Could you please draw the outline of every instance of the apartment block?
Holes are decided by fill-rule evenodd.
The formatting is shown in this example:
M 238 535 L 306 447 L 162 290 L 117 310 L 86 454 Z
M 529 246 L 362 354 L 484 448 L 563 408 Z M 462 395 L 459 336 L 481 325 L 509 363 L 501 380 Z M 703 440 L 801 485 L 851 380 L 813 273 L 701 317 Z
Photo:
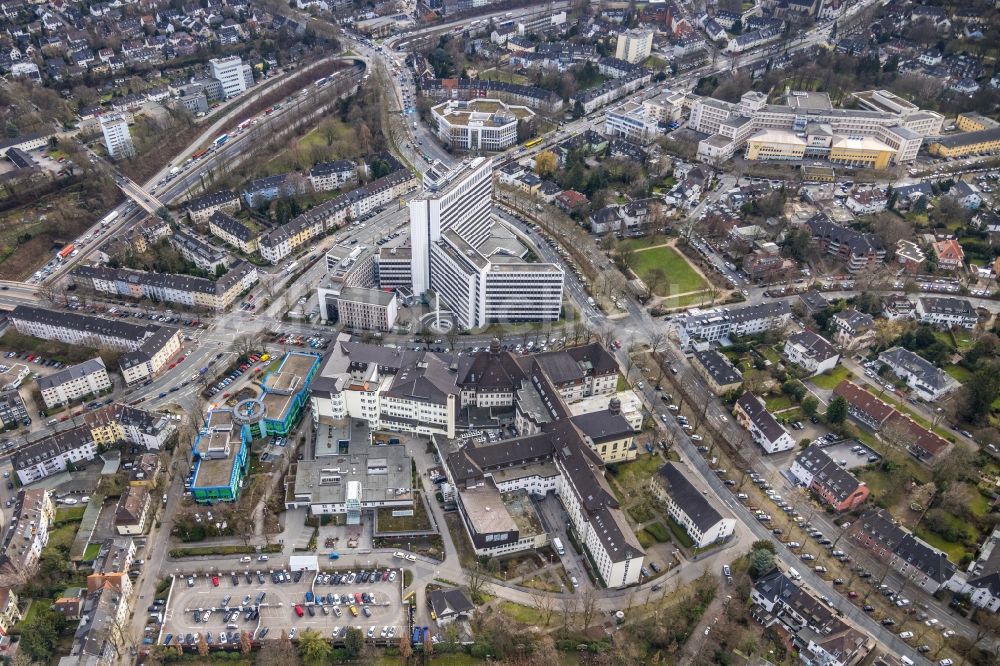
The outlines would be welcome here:
M 180 349 L 180 333 L 178 329 L 155 325 L 139 325 L 128 322 L 68 312 L 47 310 L 30 306 L 18 306 L 9 316 L 11 322 L 19 333 L 43 339 L 54 339 L 69 344 L 100 347 L 123 351 L 119 361 L 126 383 L 133 384 L 151 377 L 162 369 Z
M 258 251 L 258 234 L 249 227 L 221 210 L 216 210 L 209 218 L 209 229 L 211 234 L 222 240 L 229 245 L 238 249 L 246 254 L 250 254 Z
M 85 397 L 95 395 L 112 388 L 112 383 L 103 361 L 100 356 L 63 369 L 51 375 L 40 377 L 36 382 L 46 407 L 50 409 L 58 406 L 65 405 Z
M 730 517 L 724 517 L 722 507 L 713 502 L 687 479 L 694 473 L 681 464 L 668 462 L 650 480 L 650 488 L 654 495 L 666 505 L 668 514 L 684 529 L 697 548 L 704 548 L 723 541 L 735 532 L 736 519 L 726 512 Z
M 185 211 L 193 223 L 206 223 L 217 212 L 234 214 L 240 210 L 240 198 L 236 193 L 230 190 L 224 190 L 190 200 L 186 205 Z
M 733 337 L 752 335 L 770 330 L 780 330 L 788 324 L 791 318 L 791 309 L 786 301 L 776 301 L 751 306 L 715 309 L 698 314 L 679 317 L 671 322 L 672 331 L 676 335 L 681 348 L 686 349 L 692 346 L 698 349 L 707 349 L 709 343 Z
M 50 529 L 55 516 L 55 507 L 49 490 L 38 488 L 29 489 L 23 488 L 16 495 L 9 525 L 5 531 L 0 554 L 0 587 L 21 587 L 33 573 L 33 569 L 37 563 L 42 551 L 48 542 Z
M 131 298 L 147 298 L 163 302 L 222 311 L 227 310 L 241 294 L 252 287 L 259 279 L 257 268 L 248 262 L 241 260 L 216 280 L 191 276 L 111 268 L 106 266 L 81 266 L 74 269 L 71 274 L 96 292 Z

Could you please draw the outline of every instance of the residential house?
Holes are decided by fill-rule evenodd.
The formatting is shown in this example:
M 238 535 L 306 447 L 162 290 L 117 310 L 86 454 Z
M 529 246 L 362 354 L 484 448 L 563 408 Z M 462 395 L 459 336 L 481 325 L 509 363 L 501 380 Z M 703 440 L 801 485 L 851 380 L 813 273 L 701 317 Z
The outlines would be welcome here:
M 898 524 L 884 508 L 874 508 L 866 512 L 852 524 L 851 537 L 878 558 L 909 579 L 912 583 L 931 594 L 950 584 L 956 572 L 956 566 L 949 561 L 945 553 L 929 545 Z
M 863 481 L 859 481 L 853 474 L 831 458 L 821 446 L 813 443 L 795 458 L 789 472 L 804 486 L 818 495 L 824 503 L 837 512 L 851 511 L 862 505 L 870 495 L 869 489 Z
M 953 239 L 946 239 L 932 244 L 932 249 L 935 256 L 938 268 L 942 270 L 953 271 L 960 269 L 964 264 L 964 250 L 957 240 Z
M 766 453 L 770 454 L 792 449 L 795 445 L 793 438 L 765 407 L 764 403 L 750 392 L 745 392 L 736 402 L 734 409 L 734 414 L 738 422 L 749 431 L 754 442 L 760 446 Z
M 787 337 L 784 347 L 784 353 L 790 362 L 802 368 L 812 377 L 835 368 L 840 359 L 840 355 L 831 343 L 821 336 L 809 330 L 803 330 Z
M 920 246 L 913 241 L 906 239 L 902 239 L 897 242 L 896 251 L 896 261 L 903 266 L 903 271 L 908 274 L 913 275 L 919 274 L 922 270 L 926 259 L 926 255 Z
M 902 347 L 895 347 L 881 353 L 878 358 L 880 362 L 888 366 L 896 376 L 904 380 L 909 388 L 922 399 L 931 403 L 959 386 L 947 373 L 922 357 Z
M 475 606 L 461 589 L 452 588 L 436 589 L 429 592 L 428 597 L 428 602 L 435 617 L 435 621 L 439 627 L 444 627 L 458 620 L 468 620 L 475 610 Z
M 964 299 L 949 297 L 926 296 L 917 299 L 915 310 L 916 317 L 919 321 L 948 329 L 958 327 L 973 329 L 978 321 L 978 315 L 970 302 Z
M 124 489 L 117 505 L 114 517 L 114 521 L 117 532 L 122 535 L 143 535 L 148 527 L 147 521 L 149 517 L 151 504 L 151 496 L 148 486 L 135 486 L 129 485 Z
M 834 341 L 838 346 L 846 352 L 850 352 L 865 349 L 872 345 L 875 339 L 875 322 L 873 317 L 866 313 L 862 313 L 853 308 L 848 308 L 833 315 L 832 322 L 835 330 Z
M 702 351 L 695 351 L 693 358 L 692 366 L 702 377 L 715 395 L 722 395 L 738 388 L 743 380 L 742 374 L 729 361 L 723 354 L 715 350 L 710 349 Z

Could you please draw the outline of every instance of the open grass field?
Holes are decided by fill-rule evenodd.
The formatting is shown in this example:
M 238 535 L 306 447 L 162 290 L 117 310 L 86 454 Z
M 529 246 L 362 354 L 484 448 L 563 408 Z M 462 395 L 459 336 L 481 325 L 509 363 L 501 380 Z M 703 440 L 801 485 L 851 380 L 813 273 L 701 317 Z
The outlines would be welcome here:
M 660 283 L 655 285 L 654 294 L 662 296 L 668 296 L 701 290 L 707 287 L 704 279 L 696 272 L 682 255 L 672 248 L 668 247 L 657 247 L 635 252 L 632 269 L 647 285 L 652 286 L 655 281 L 650 281 L 651 270 L 658 268 L 662 269 L 666 275 L 666 279 Z
M 842 366 L 838 366 L 833 369 L 816 376 L 810 380 L 819 387 L 824 389 L 831 390 L 837 386 L 842 380 L 853 378 L 853 374 L 846 368 Z
M 528 79 L 521 75 L 511 72 L 495 69 L 490 69 L 479 73 L 478 78 L 485 80 L 496 81 L 500 81 L 513 84 L 524 85 L 528 83 Z

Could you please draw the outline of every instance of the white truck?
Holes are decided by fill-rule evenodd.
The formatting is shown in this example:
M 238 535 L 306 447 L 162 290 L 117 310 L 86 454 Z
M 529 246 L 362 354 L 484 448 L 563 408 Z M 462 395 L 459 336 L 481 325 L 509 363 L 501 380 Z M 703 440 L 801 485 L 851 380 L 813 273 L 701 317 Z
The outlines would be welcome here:
M 554 537 L 552 541 L 553 546 L 558 554 L 561 556 L 565 555 L 565 550 L 561 541 L 558 537 Z

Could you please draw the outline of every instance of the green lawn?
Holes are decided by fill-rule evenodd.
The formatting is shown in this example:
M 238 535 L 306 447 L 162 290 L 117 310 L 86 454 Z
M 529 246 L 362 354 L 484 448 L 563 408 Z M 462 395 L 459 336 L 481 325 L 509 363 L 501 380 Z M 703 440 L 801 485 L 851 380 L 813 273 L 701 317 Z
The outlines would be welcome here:
M 655 72 L 664 70 L 668 64 L 665 60 L 652 56 L 651 56 L 645 61 L 644 65 L 646 68 L 651 70 Z
M 636 460 L 618 465 L 618 473 L 614 476 L 622 485 L 628 487 L 629 482 L 635 480 L 645 484 L 649 480 L 664 463 L 662 459 L 657 455 L 651 454 L 644 454 L 637 457 Z
M 962 544 L 947 541 L 937 534 L 918 526 L 914 533 L 918 536 L 932 546 L 946 553 L 950 561 L 957 563 L 961 562 L 966 553 L 966 549 Z
M 77 506 L 61 508 L 57 509 L 54 520 L 54 524 L 58 524 L 72 522 L 79 522 L 82 518 L 86 510 L 86 505 L 81 506 Z
M 833 369 L 816 376 L 810 380 L 817 386 L 824 389 L 831 390 L 835 388 L 839 383 L 845 379 L 849 379 L 853 378 L 853 374 L 846 367 L 838 366 Z
M 971 371 L 964 367 L 956 364 L 951 364 L 942 368 L 959 383 L 965 384 L 971 379 L 972 375 Z
M 663 270 L 666 275 L 666 279 L 655 285 L 654 293 L 661 296 L 666 296 L 704 289 L 707 284 L 693 269 L 684 257 L 671 247 L 658 247 L 635 252 L 632 267 L 633 271 L 649 286 L 654 286 L 649 277 L 652 270 L 658 268 Z
M 616 392 L 622 392 L 628 390 L 630 387 L 625 377 L 619 372 L 616 384 Z
M 538 610 L 533 608 L 512 602 L 506 601 L 500 603 L 500 610 L 516 621 L 525 624 L 532 625 L 538 622 Z
M 688 294 L 678 296 L 668 297 L 658 304 L 665 308 L 684 308 L 699 305 L 703 305 L 707 306 L 711 304 L 710 299 L 710 294 L 706 291 Z
M 97 556 L 100 552 L 101 544 L 97 543 L 88 543 L 83 556 L 82 561 L 87 562 L 93 561 Z
M 491 69 L 479 73 L 478 78 L 485 80 L 492 80 L 521 85 L 527 84 L 529 80 L 525 77 L 515 73 L 495 69 Z
M 666 527 L 661 522 L 655 522 L 647 526 L 644 531 L 648 533 L 659 543 L 665 543 L 670 541 L 670 536 Z
M 682 527 L 671 518 L 667 516 L 666 521 L 668 526 L 676 541 L 686 548 L 691 548 L 695 545 L 690 537 Z
M 776 395 L 770 395 L 765 398 L 765 406 L 769 411 L 773 412 L 791 408 L 793 405 L 790 397 L 783 394 Z

